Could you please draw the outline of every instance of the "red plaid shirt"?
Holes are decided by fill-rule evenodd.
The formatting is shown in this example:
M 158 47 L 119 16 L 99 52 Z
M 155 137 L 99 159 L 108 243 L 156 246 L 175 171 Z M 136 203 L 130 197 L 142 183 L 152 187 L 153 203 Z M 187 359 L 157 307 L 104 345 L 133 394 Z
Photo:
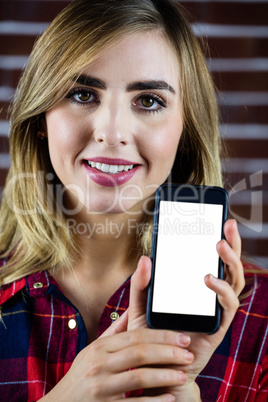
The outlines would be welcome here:
M 55 386 L 68 371 L 75 357 L 86 345 L 86 330 L 81 316 L 76 308 L 65 298 L 55 280 L 45 271 L 31 275 L 12 284 L 3 287 L 0 296 L 1 315 L 0 326 L 0 401 L 10 402 L 15 401 L 35 401 L 41 398 Z M 215 352 L 207 365 L 197 378 L 197 382 L 201 390 L 202 401 L 224 402 L 241 401 L 255 401 L 262 402 L 268 401 L 268 273 L 263 275 L 247 274 L 247 278 L 252 277 L 252 284 L 246 286 L 245 291 L 253 289 L 251 293 L 243 302 L 237 313 L 233 322 L 222 343 Z M 100 319 L 99 335 L 112 323 L 111 313 L 116 312 L 120 314 L 124 312 L 128 306 L 130 279 L 115 292 L 108 302 Z M 134 392 L 128 396 L 135 396 Z

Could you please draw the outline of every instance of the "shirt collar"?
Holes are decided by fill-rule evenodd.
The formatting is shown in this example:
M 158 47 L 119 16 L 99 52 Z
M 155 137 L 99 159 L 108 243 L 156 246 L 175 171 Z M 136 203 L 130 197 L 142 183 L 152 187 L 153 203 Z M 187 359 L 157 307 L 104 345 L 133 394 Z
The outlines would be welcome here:
M 4 303 L 12 297 L 23 289 L 26 285 L 26 280 L 27 279 L 23 278 L 19 280 L 10 284 L 6 285 L 3 286 L 0 291 L 0 305 L 4 304 Z
M 51 280 L 51 278 L 47 271 L 40 271 L 42 272 L 37 272 L 28 276 L 26 279 L 27 286 L 26 287 L 27 292 L 29 296 L 34 298 L 43 296 L 47 293 L 50 286 Z
M 10 284 L 5 285 L 1 288 L 0 295 L 0 305 L 1 305 L 10 299 L 19 292 L 23 289 L 25 289 L 29 296 L 34 298 L 43 296 L 47 293 L 49 289 L 51 284 L 56 284 L 53 278 L 49 275 L 47 271 L 43 271 L 41 272 L 37 272 Z

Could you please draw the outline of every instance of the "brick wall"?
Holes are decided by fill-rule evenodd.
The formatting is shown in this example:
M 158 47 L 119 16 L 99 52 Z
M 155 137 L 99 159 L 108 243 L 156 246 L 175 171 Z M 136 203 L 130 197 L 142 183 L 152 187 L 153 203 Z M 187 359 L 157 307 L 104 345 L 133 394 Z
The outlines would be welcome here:
M 191 22 L 197 36 L 205 37 L 209 45 L 209 51 L 206 56 L 219 92 L 218 100 L 222 114 L 221 133 L 228 148 L 228 158 L 223 159 L 224 175 L 227 182 L 226 188 L 230 196 L 230 214 L 238 220 L 243 241 L 243 252 L 250 255 L 262 266 L 268 268 L 268 111 L 268 1 L 230 0 L 220 1 L 199 0 L 195 1 L 182 0 L 181 2 L 191 15 Z M 0 191 L 4 185 L 6 174 L 10 163 L 8 153 L 8 130 L 7 109 L 20 75 L 37 35 L 41 33 L 57 13 L 67 5 L 70 1 L 22 0 L 1 0 L 0 5 Z

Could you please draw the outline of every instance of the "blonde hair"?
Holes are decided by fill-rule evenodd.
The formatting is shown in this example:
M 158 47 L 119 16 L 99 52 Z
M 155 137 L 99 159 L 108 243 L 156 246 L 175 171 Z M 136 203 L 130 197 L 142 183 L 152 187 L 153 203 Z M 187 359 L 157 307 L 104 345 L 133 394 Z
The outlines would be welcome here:
M 55 19 L 35 45 L 19 84 L 12 106 L 10 140 L 11 166 L 3 194 L 0 216 L 0 252 L 2 257 L 9 256 L 7 264 L 1 269 L 0 284 L 8 283 L 37 271 L 62 267 L 71 267 L 76 248 L 71 232 L 67 228 L 65 215 L 59 209 L 55 192 L 55 184 L 60 185 L 50 162 L 47 141 L 40 141 L 37 136 L 38 126 L 43 115 L 65 96 L 74 82 L 88 64 L 95 59 L 106 47 L 118 42 L 126 35 L 159 29 L 165 36 L 178 55 L 181 69 L 180 78 L 183 101 L 184 127 L 172 173 L 173 181 L 183 183 L 221 185 L 220 152 L 220 138 L 218 130 L 218 112 L 214 87 L 198 42 L 194 36 L 184 16 L 182 8 L 176 0 L 102 0 L 90 2 L 86 0 L 78 0 L 71 3 Z M 150 254 L 150 229 L 141 236 L 141 252 Z

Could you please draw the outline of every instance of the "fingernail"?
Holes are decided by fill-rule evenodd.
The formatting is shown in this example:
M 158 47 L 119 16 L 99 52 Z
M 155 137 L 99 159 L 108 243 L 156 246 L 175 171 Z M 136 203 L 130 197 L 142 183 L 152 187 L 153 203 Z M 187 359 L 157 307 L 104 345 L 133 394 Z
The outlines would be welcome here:
M 229 243 L 224 239 L 222 241 L 221 239 L 223 246 L 224 244 L 224 247 L 229 249 L 230 247 Z
M 224 246 L 225 242 L 224 244 L 225 240 L 221 239 L 223 240 L 218 241 L 216 245 L 216 249 L 218 253 L 220 252 L 220 248 Z
M 190 352 L 187 350 L 185 350 L 185 357 L 187 361 L 192 361 L 194 357 L 194 355 Z
M 178 337 L 178 342 L 179 346 L 185 347 L 183 346 L 188 346 L 190 342 L 191 341 L 190 336 L 189 336 L 185 334 L 179 334 Z
M 183 372 L 181 372 L 180 371 L 179 376 L 180 381 L 184 383 L 187 379 L 187 375 Z
M 167 402 L 175 402 L 175 397 L 171 395 L 170 395 L 166 398 Z
M 209 276 L 211 281 L 215 283 L 217 283 L 217 278 L 211 274 Z
M 234 226 L 234 227 L 238 227 L 237 222 L 237 220 L 235 219 L 230 219 L 232 222 Z

